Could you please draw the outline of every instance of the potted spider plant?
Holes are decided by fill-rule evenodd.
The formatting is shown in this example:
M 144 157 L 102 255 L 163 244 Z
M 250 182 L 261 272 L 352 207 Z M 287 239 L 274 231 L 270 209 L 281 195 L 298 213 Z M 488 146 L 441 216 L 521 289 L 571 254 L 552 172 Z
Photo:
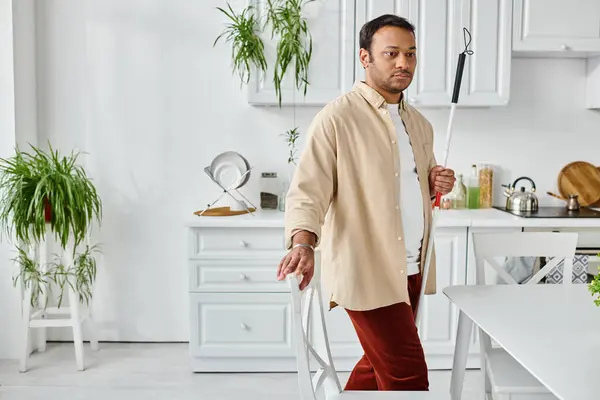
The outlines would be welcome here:
M 62 156 L 49 143 L 49 152 L 31 145 L 31 152 L 21 151 L 17 146 L 14 156 L 0 160 L 0 187 L 2 191 L 0 199 L 0 227 L 7 237 L 16 239 L 18 255 L 14 260 L 19 266 L 19 270 L 14 279 L 14 284 L 21 282 L 26 288 L 31 289 L 31 302 L 34 306 L 40 294 L 50 289 L 50 283 L 55 283 L 59 288 L 59 308 L 64 290 L 68 285 L 79 294 L 80 300 L 90 301 L 91 290 L 96 274 L 96 263 L 92 254 L 98 249 L 95 245 L 91 247 L 86 244 L 83 252 L 77 253 L 78 247 L 84 242 L 94 220 L 101 223 L 102 203 L 96 189 L 81 166 L 77 164 L 79 153 L 72 152 L 67 156 Z M 64 265 L 61 258 L 57 256 L 47 265 L 41 266 L 36 259 L 30 257 L 30 249 L 46 239 L 47 232 L 55 239 L 63 251 L 72 251 L 72 265 Z
M 254 0 L 265 2 L 265 11 L 263 15 L 259 15 L 255 7 L 251 4 L 237 14 L 228 3 L 227 10 L 217 7 L 230 21 L 226 26 L 224 30 L 216 39 L 213 46 L 223 37 L 232 45 L 232 57 L 233 70 L 238 73 L 242 84 L 247 84 L 253 69 L 265 76 L 267 68 L 267 63 L 264 50 L 264 43 L 261 36 L 267 26 L 271 26 L 271 38 L 276 40 L 276 57 L 273 67 L 273 83 L 280 108 L 282 100 L 282 82 L 289 69 L 293 67 L 295 85 L 305 96 L 309 85 L 308 76 L 309 63 L 312 57 L 312 40 L 307 21 L 302 12 L 305 5 L 316 0 Z

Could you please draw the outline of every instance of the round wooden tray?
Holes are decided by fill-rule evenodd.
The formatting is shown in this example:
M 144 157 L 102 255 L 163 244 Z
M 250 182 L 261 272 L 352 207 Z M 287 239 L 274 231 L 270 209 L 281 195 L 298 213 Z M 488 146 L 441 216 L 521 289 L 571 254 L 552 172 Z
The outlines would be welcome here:
M 229 207 L 218 207 L 214 208 L 210 208 L 206 210 L 203 214 L 201 214 L 203 210 L 199 210 L 194 212 L 195 215 L 200 216 L 230 216 L 241 215 L 256 211 L 256 208 L 249 208 L 249 210 L 233 210 Z
M 600 202 L 600 169 L 592 164 L 582 161 L 578 161 L 567 164 L 560 172 L 558 178 L 558 188 L 560 193 L 563 198 L 567 198 L 571 194 L 578 194 L 578 202 L 582 206 L 589 206 Z

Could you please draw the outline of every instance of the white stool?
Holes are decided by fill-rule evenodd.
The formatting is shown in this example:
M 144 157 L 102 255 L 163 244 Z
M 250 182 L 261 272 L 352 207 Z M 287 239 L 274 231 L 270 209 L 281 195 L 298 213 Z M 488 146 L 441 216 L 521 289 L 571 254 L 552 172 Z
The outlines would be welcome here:
M 320 251 L 315 251 L 315 271 L 314 276 L 307 288 L 302 291 L 299 290 L 299 283 L 302 278 L 291 275 L 287 277 L 291 290 L 293 313 L 293 338 L 295 342 L 298 371 L 298 380 L 301 400 L 316 400 L 319 390 L 324 389 L 326 399 L 370 399 L 374 400 L 383 399 L 412 400 L 443 400 L 450 399 L 449 390 L 445 393 L 421 391 L 343 391 L 334 365 L 329 343 L 323 306 L 320 281 Z M 318 364 L 318 368 L 314 376 L 311 376 L 310 361 L 309 353 Z M 318 323 L 318 329 L 311 331 L 310 327 L 313 322 Z M 312 314 L 314 310 L 318 314 L 315 322 L 313 321 Z M 313 340 L 317 345 L 313 347 Z
M 46 327 L 72 327 L 76 362 L 78 370 L 84 370 L 83 353 L 82 322 L 87 321 L 89 327 L 91 350 L 98 351 L 98 343 L 95 326 L 92 318 L 91 305 L 84 310 L 79 300 L 79 295 L 68 283 L 65 288 L 69 302 L 69 306 L 53 307 L 45 307 L 48 299 L 48 293 L 46 289 L 40 297 L 37 305 L 31 305 L 31 289 L 24 286 L 21 280 L 21 310 L 23 329 L 22 356 L 20 362 L 20 372 L 27 372 L 27 363 L 30 352 L 31 329 L 35 328 L 37 332 L 37 343 L 34 348 L 43 353 L 46 348 Z M 40 267 L 44 269 L 47 262 L 47 241 L 48 233 L 47 231 L 44 240 L 29 250 L 29 257 L 38 260 Z M 61 257 L 64 264 L 69 265 L 73 264 L 72 253 L 72 248 L 70 244 L 62 253 Z M 52 318 L 57 315 L 63 318 Z

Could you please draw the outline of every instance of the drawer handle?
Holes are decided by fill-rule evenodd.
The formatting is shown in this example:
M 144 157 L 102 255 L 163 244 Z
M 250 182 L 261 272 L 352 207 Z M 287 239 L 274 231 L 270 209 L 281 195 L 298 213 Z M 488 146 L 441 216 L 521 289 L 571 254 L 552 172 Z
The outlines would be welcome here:
M 240 246 L 243 247 L 248 247 L 248 243 L 247 242 L 242 240 L 241 242 L 240 240 Z
M 241 273 L 243 274 L 240 274 L 239 279 L 240 277 L 240 280 L 244 281 L 248 279 L 248 278 L 245 274 Z
M 242 323 L 241 324 L 240 326 L 242 330 L 248 330 L 249 328 L 246 324 Z

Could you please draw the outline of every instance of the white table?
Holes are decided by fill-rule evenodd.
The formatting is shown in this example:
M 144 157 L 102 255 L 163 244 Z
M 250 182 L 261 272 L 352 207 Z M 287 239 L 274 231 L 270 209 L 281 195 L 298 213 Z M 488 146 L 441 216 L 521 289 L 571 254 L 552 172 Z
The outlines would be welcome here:
M 525 368 L 561 400 L 590 400 L 600 398 L 598 383 L 600 363 L 600 308 L 595 305 L 586 284 L 564 285 L 540 284 L 536 285 L 455 286 L 446 288 L 442 291 L 461 311 L 519 362 Z M 453 369 L 453 379 L 464 375 L 466 359 L 458 361 Z

